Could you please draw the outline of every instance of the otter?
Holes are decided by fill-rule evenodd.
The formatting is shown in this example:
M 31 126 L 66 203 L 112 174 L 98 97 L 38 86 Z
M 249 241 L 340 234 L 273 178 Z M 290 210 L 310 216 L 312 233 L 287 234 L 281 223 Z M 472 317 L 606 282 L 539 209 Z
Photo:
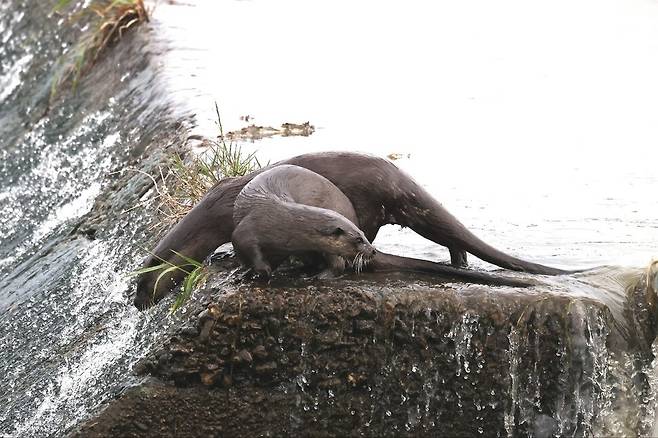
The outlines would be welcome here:
M 145 262 L 146 267 L 158 265 L 162 259 L 175 264 L 185 263 L 176 252 L 201 261 L 222 244 L 230 241 L 234 229 L 233 210 L 236 197 L 246 184 L 260 174 L 274 167 L 289 164 L 305 168 L 322 176 L 331 182 L 350 200 L 357 218 L 356 223 L 370 243 L 374 240 L 380 227 L 387 224 L 396 224 L 410 228 L 422 236 L 448 248 L 452 267 L 428 262 L 428 271 L 433 272 L 430 268 L 443 267 L 442 275 L 461 280 L 476 281 L 473 277 L 480 277 L 483 283 L 500 284 L 497 279 L 485 273 L 471 272 L 460 269 L 467 266 L 467 252 L 502 268 L 538 274 L 558 275 L 570 272 L 519 259 L 487 244 L 471 232 L 412 178 L 388 160 L 370 155 L 348 152 L 326 152 L 300 155 L 274 164 L 244 176 L 223 179 L 213 186 L 202 200 L 167 234 L 160 240 L 153 253 Z M 156 291 L 152 290 L 160 271 L 151 271 L 141 275 L 138 280 L 135 305 L 142 310 L 160 300 L 182 280 L 184 272 L 174 272 L 166 279 L 162 278 Z M 379 251 L 374 259 L 378 259 L 382 270 L 393 270 L 406 258 L 394 256 L 387 257 Z
M 292 253 L 321 251 L 331 274 L 342 273 L 346 265 L 342 256 L 356 254 L 351 265 L 358 271 L 364 269 L 370 272 L 420 272 L 438 274 L 478 283 L 526 287 L 531 284 L 524 281 L 451 268 L 432 262 L 405 257 L 400 257 L 375 251 L 358 228 L 358 217 L 349 198 L 326 178 L 310 170 L 298 166 L 285 164 L 269 169 L 258 175 L 243 187 L 235 200 L 233 217 L 235 229 L 231 238 L 237 253 L 246 265 L 254 267 L 257 272 L 265 277 L 269 276 L 272 267 Z M 261 247 L 266 247 L 269 253 L 267 258 L 262 255 Z M 265 259 L 275 258 L 273 264 Z M 337 249 L 339 244 L 342 248 L 343 253 Z
M 369 260 L 376 252 L 361 230 L 344 215 L 357 218 L 350 202 L 340 190 L 323 177 L 309 170 L 293 165 L 281 165 L 265 171 L 246 184 L 235 199 L 233 216 L 235 229 L 232 235 L 232 242 L 237 255 L 244 264 L 252 268 L 259 276 L 267 278 L 276 267 L 290 255 L 313 253 L 320 253 L 325 259 L 328 269 L 334 275 L 343 272 L 348 262 L 358 271 L 365 260 Z

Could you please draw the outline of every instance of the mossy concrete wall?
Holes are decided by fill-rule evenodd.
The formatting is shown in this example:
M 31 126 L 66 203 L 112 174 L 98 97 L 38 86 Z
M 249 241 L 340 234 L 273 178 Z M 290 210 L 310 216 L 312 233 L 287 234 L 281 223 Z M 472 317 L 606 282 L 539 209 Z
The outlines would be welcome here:
M 460 286 L 401 278 L 385 280 L 363 277 L 357 281 L 346 279 L 327 284 L 301 282 L 285 285 L 225 284 L 213 291 L 204 308 L 190 309 L 191 319 L 157 351 L 148 355 L 135 369 L 138 374 L 152 376 L 137 387 L 129 389 L 76 432 L 78 436 L 434 436 L 587 436 L 594 433 L 639 432 L 648 422 L 639 400 L 632 407 L 624 397 L 624 418 L 615 417 L 621 389 L 641 396 L 647 382 L 631 380 L 632 369 L 641 370 L 649 356 L 630 344 L 627 330 L 622 334 L 608 307 L 600 301 L 542 289 L 518 290 L 480 286 Z

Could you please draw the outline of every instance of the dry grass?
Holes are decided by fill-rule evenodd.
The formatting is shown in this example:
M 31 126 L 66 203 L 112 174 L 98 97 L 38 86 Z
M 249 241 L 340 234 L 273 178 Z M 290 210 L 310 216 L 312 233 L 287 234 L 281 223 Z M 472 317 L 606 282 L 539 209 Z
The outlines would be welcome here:
M 203 139 L 201 145 L 205 149 L 200 155 L 193 155 L 186 159 L 179 154 L 173 155 L 165 177 L 161 171 L 161 183 L 156 185 L 157 194 L 159 203 L 158 208 L 161 218 L 161 225 L 165 227 L 177 222 L 191 210 L 213 186 L 223 178 L 242 176 L 262 167 L 254 152 L 246 154 L 242 150 L 241 146 L 232 142 L 226 142 L 218 109 L 216 105 L 217 123 L 220 135 L 215 139 Z
M 225 140 L 218 108 L 216 105 L 217 121 L 219 136 L 215 139 L 192 137 L 201 140 L 200 147 L 204 149 L 200 154 L 193 154 L 183 155 L 176 153 L 169 158 L 169 163 L 163 168 L 159 168 L 159 174 L 155 176 L 140 170 L 136 170 L 152 180 L 157 195 L 136 205 L 132 209 L 139 208 L 148 205 L 152 208 L 154 201 L 158 214 L 158 221 L 153 225 L 152 230 L 161 231 L 178 222 L 201 200 L 210 189 L 223 178 L 241 176 L 261 168 L 261 164 L 256 156 L 256 152 L 244 153 L 240 145 Z
M 51 85 L 51 102 L 64 84 L 69 84 L 75 90 L 81 77 L 88 72 L 96 64 L 104 50 L 119 41 L 127 30 L 138 24 L 149 21 L 149 15 L 142 0 L 93 0 L 80 10 L 68 14 L 68 23 L 89 22 L 90 28 L 76 45 L 69 55 L 60 60 L 60 68 Z M 64 15 L 64 10 L 69 9 L 73 0 L 59 0 L 53 9 L 54 14 Z

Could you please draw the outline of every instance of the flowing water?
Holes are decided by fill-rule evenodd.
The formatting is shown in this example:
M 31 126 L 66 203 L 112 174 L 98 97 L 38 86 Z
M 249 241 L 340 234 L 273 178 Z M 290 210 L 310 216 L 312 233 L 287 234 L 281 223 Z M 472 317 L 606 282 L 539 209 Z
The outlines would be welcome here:
M 302 152 L 340 149 L 402 155 L 397 164 L 419 180 L 471 229 L 497 247 L 543 263 L 567 267 L 587 267 L 604 264 L 643 266 L 658 252 L 657 147 L 658 131 L 654 103 L 658 98 L 656 49 L 658 5 L 651 2 L 562 1 L 530 6 L 521 1 L 412 2 L 378 1 L 315 3 L 289 0 L 281 2 L 249 1 L 199 3 L 197 7 L 161 7 L 159 17 L 176 25 L 168 31 L 179 44 L 167 59 L 175 88 L 191 88 L 188 99 L 198 110 L 198 133 L 215 134 L 213 103 L 218 102 L 226 131 L 251 124 L 278 127 L 281 123 L 310 121 L 317 129 L 310 137 L 269 138 L 253 145 L 263 160 L 275 161 Z M 410 233 L 388 228 L 377 243 L 400 253 L 445 260 L 446 253 Z M 249 124 L 239 118 L 250 115 Z
M 63 27 L 46 2 L 9 0 L 0 3 L 0 317 L 0 436 L 60 436 L 100 404 L 131 384 L 130 367 L 177 318 L 167 317 L 165 306 L 140 314 L 130 305 L 131 283 L 126 274 L 137 266 L 155 239 L 152 214 L 135 207 L 148 191 L 148 179 L 138 171 L 156 167 L 165 148 L 179 146 L 189 132 L 216 136 L 212 102 L 218 102 L 227 131 L 245 126 L 244 115 L 263 125 L 310 121 L 317 129 L 310 137 L 271 138 L 242 147 L 258 150 L 262 161 L 275 160 L 299 153 L 332 149 L 356 150 L 383 155 L 399 153 L 398 165 L 418 179 L 463 222 L 492 245 L 536 262 L 571 268 L 610 265 L 644 267 L 658 252 L 657 151 L 658 125 L 653 107 L 658 98 L 657 3 L 636 1 L 558 2 L 531 7 L 524 2 L 334 2 L 322 5 L 306 2 L 230 1 L 156 5 L 151 23 L 132 33 L 81 83 L 77 93 L 64 93 L 46 114 L 50 85 L 60 54 L 70 51 L 80 29 Z M 404 255 L 445 260 L 448 252 L 406 230 L 383 228 L 375 246 Z M 623 287 L 608 279 L 628 272 L 614 267 L 587 284 L 557 281 L 556 288 L 575 288 L 590 296 L 608 295 L 615 308 L 623 307 Z M 587 335 L 593 362 L 588 369 L 594 381 L 605 382 L 627 363 L 610 364 L 605 342 Z M 602 408 L 605 431 L 631 431 L 613 408 L 583 396 L 575 411 L 585 423 L 593 421 L 593 408 Z M 467 320 L 453 331 L 460 347 L 459 370 L 470 365 L 463 360 L 474 321 Z M 517 415 L 542 424 L 521 396 L 509 410 L 509 428 Z M 510 367 L 513 377 L 518 356 L 527 347 L 514 331 L 510 335 Z M 627 410 L 650 426 L 653 416 L 633 407 Z M 533 386 L 512 378 L 513 395 Z M 631 384 L 629 378 L 619 378 L 609 395 Z M 583 321 L 594 326 L 600 321 L 582 309 Z M 572 430 L 565 418 L 559 430 Z M 189 114 L 197 113 L 194 128 Z M 475 266 L 492 268 L 474 259 Z
M 0 106 L 0 122 L 2 163 L 0 167 L 0 202 L 2 206 L 0 264 L 2 291 L 0 298 L 0 374 L 4 383 L 0 391 L 0 436 L 56 436 L 75 425 L 88 410 L 127 384 L 130 365 L 168 324 L 164 310 L 142 315 L 130 306 L 128 274 L 144 257 L 139 245 L 146 245 L 150 237 L 145 232 L 152 219 L 139 210 L 125 211 L 137 203 L 137 199 L 113 199 L 96 225 L 94 240 L 75 230 L 96 203 L 96 210 L 112 184 L 114 172 L 128 168 L 135 156 L 157 143 L 176 139 L 176 127 L 185 115 L 173 112 L 159 83 L 157 60 L 152 52 L 165 45 L 154 39 L 146 50 L 144 35 L 133 35 L 126 40 L 126 51 L 109 57 L 89 79 L 83 82 L 77 95 L 64 97 L 44 117 L 57 57 L 78 37 L 75 28 L 64 32 L 50 15 L 51 6 L 45 2 L 9 1 L 0 6 L 0 26 L 3 43 L 0 47 L 0 83 L 4 84 Z

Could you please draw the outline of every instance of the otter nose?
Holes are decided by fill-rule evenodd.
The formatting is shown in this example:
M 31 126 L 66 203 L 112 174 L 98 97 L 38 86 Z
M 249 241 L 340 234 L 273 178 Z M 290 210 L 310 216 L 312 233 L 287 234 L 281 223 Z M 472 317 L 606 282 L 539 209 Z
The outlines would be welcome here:
M 141 311 L 146 310 L 149 306 L 150 302 L 149 304 L 148 300 L 141 299 L 138 297 L 136 297 L 133 303 L 136 308 Z
M 372 248 L 371 251 L 371 256 L 375 256 L 377 253 L 376 249 L 374 248 Z

